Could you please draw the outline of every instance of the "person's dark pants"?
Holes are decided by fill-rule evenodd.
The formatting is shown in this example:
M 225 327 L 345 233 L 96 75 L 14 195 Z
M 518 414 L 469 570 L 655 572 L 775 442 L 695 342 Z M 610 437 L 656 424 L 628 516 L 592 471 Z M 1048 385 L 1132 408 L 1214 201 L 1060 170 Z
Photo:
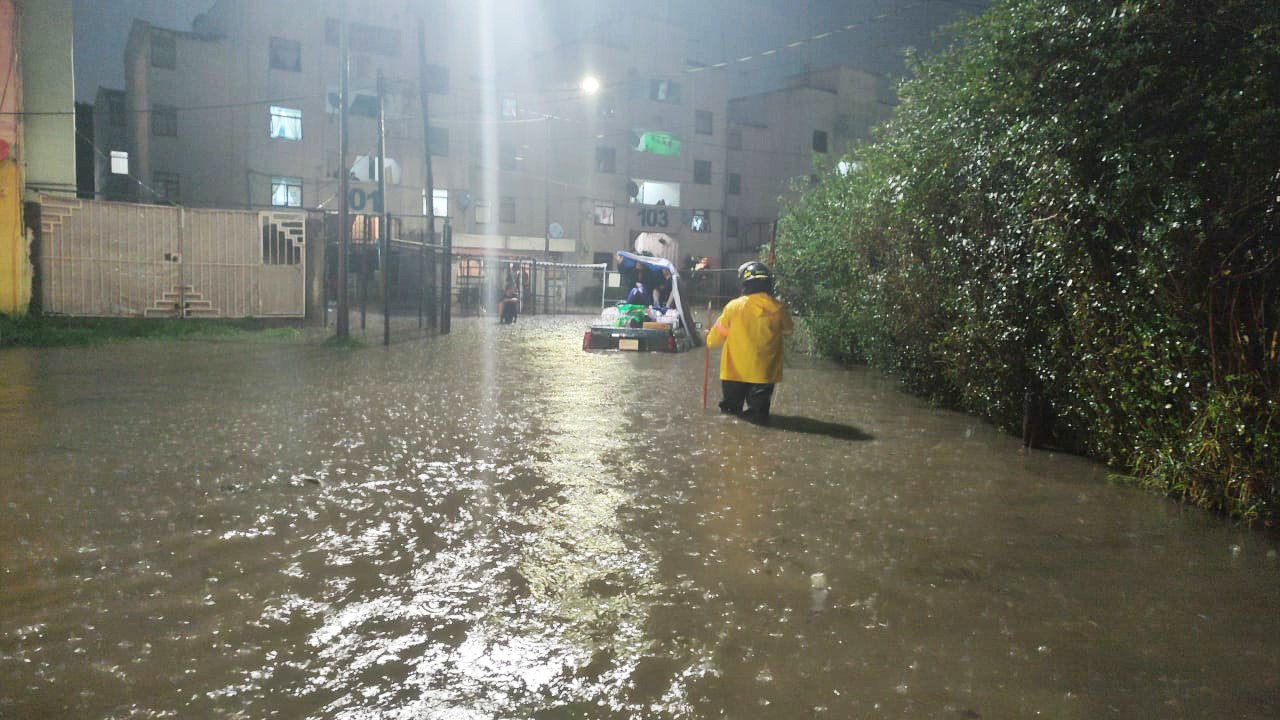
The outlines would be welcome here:
M 719 405 L 721 412 L 736 415 L 753 422 L 768 423 L 771 401 L 775 386 L 774 384 L 760 384 L 721 380 L 723 398 Z
M 509 301 L 503 301 L 501 304 L 501 314 L 500 321 L 503 323 L 515 323 L 518 313 L 518 303 L 513 300 Z

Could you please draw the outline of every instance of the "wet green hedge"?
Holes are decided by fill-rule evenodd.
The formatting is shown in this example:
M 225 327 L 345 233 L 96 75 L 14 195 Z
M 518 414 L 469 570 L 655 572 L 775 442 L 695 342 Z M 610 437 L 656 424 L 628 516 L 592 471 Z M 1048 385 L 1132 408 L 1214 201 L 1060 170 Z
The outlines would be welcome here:
M 1027 388 L 1043 394 L 1052 444 L 1099 458 L 1145 484 L 1243 518 L 1280 519 L 1280 63 L 1280 4 L 1272 0 L 997 0 L 986 14 L 958 26 L 950 49 L 914 66 L 894 118 L 871 143 L 853 154 L 848 172 L 830 171 L 786 212 L 780 223 L 777 261 L 781 291 L 807 319 L 817 348 L 838 359 L 867 362 L 897 374 L 910 389 L 1018 431 Z

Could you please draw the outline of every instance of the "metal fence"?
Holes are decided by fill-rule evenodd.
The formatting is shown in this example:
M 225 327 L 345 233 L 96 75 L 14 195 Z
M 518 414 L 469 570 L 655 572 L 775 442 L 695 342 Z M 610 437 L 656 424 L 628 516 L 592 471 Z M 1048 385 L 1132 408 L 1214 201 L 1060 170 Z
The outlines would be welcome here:
M 198 210 L 176 207 L 43 197 L 40 202 L 39 282 L 42 312 L 76 316 L 121 317 L 301 317 L 305 314 L 306 258 L 306 218 L 305 214 L 227 210 Z

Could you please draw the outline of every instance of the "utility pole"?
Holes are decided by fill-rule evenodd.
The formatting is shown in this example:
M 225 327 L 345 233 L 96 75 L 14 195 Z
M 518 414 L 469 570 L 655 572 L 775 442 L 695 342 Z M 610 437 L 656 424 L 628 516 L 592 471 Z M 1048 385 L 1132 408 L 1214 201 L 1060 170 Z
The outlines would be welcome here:
M 379 220 L 380 239 L 381 243 L 382 299 L 384 318 L 384 346 L 389 346 L 390 340 L 389 264 L 390 257 L 389 252 L 390 227 L 388 205 L 385 182 L 386 133 L 385 128 L 385 81 L 380 69 L 377 76 L 378 114 L 378 193 L 383 205 Z
M 550 250 L 549 246 L 550 234 L 550 171 L 552 154 L 551 141 L 551 129 L 552 115 L 547 115 L 545 120 L 544 187 L 544 260 L 550 262 Z M 547 277 L 548 269 L 544 269 L 543 286 L 543 309 L 544 315 L 548 310 L 549 297 Z M 536 277 L 536 262 L 533 275 Z M 536 279 L 534 281 L 536 294 Z
M 434 248 L 435 244 L 434 185 L 429 106 L 429 91 L 425 50 L 425 28 L 423 20 L 419 17 L 418 24 L 419 43 L 418 47 L 420 98 L 423 123 L 425 164 L 426 172 L 426 193 L 428 225 L 427 243 Z M 419 261 L 420 273 L 419 277 L 423 287 L 419 297 L 419 329 L 423 324 L 423 297 L 425 293 L 425 246 L 420 246 Z M 433 312 L 430 323 L 433 328 L 438 326 Z M 451 272 L 451 266 L 446 266 L 445 272 Z
M 442 297 L 440 321 L 440 334 L 449 334 L 451 329 L 452 273 L 452 226 L 450 220 L 446 216 L 443 232 L 443 261 L 445 268 L 442 281 Z
M 338 295 L 338 315 L 336 319 L 336 333 L 338 338 L 345 340 L 350 338 L 348 296 L 347 290 L 350 219 L 348 211 L 349 174 L 347 170 L 348 164 L 349 47 L 348 2 L 343 0 L 341 7 L 340 34 L 340 83 L 339 114 L 340 128 L 339 151 L 340 194 L 339 214 Z

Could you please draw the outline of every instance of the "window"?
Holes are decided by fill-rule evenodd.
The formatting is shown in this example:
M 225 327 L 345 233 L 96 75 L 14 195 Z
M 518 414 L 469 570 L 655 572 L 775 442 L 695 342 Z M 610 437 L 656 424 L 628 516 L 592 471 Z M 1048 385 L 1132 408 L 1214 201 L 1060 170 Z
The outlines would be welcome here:
M 271 205 L 279 207 L 302 207 L 302 179 L 298 177 L 271 176 Z
M 638 179 L 633 179 L 630 184 L 630 198 L 633 203 L 649 205 L 664 205 L 678 208 L 680 201 L 680 183 Z
M 287 71 L 300 72 L 301 68 L 300 58 L 301 52 L 301 42 L 273 36 L 270 40 L 270 68 Z
M 737 217 L 729 216 L 726 220 L 726 236 L 730 238 L 739 238 L 739 221 Z
M 650 81 L 649 95 L 649 99 L 662 102 L 666 102 L 676 104 L 680 104 L 680 87 L 679 83 L 666 79 L 654 79 Z
M 487 224 L 489 221 L 489 203 L 486 201 L 477 201 L 474 208 L 474 220 L 476 224 Z
M 596 151 L 596 172 L 603 173 L 616 173 L 616 149 L 612 147 L 607 147 L 597 146 Z
M 151 133 L 155 136 L 177 137 L 177 112 L 174 106 L 157 105 L 152 107 L 151 120 Z
M 698 160 L 694 160 L 694 182 L 697 184 L 711 184 L 711 161 Z
M 504 196 L 500 198 L 500 208 L 499 210 L 500 222 L 511 224 L 516 222 L 516 202 L 514 197 L 510 196 Z
M 701 134 L 710 135 L 714 134 L 713 123 L 713 114 L 711 111 L 699 110 L 695 114 L 695 130 L 697 134 Z
M 129 171 L 129 157 L 127 152 L 123 151 L 110 151 L 110 171 L 112 174 L 127 175 Z
M 436 217 L 449 217 L 449 190 L 436 188 L 438 189 L 433 189 L 431 212 Z
M 689 225 L 692 232 L 703 233 L 709 232 L 710 227 L 709 218 L 709 211 L 705 210 L 694 210 L 691 216 Z
M 449 154 L 449 133 L 447 128 L 430 127 L 428 137 L 432 156 L 447 157 Z
M 506 95 L 501 98 L 501 117 L 504 119 L 516 119 L 518 116 L 518 101 L 516 97 L 511 95 Z
M 159 171 L 153 173 L 152 187 L 157 200 L 161 200 L 173 202 L 177 202 L 179 198 L 179 176 L 175 173 Z
M 605 204 L 595 204 L 593 213 L 595 225 L 611 226 L 615 224 L 615 209 L 613 205 Z
M 813 151 L 819 153 L 826 153 L 828 149 L 828 137 L 825 131 L 816 130 L 813 132 L 812 145 Z
M 349 110 L 351 115 L 372 118 L 378 118 L 378 99 L 376 94 L 359 92 L 351 92 L 349 95 Z
M 269 135 L 272 139 L 295 140 L 302 140 L 302 110 L 277 106 L 270 106 L 270 126 Z
M 741 193 L 741 175 L 737 173 L 728 173 L 727 178 L 727 190 L 728 194 L 737 195 Z
M 171 32 L 154 28 L 150 32 L 150 59 L 152 67 L 167 69 L 176 69 L 176 36 Z

